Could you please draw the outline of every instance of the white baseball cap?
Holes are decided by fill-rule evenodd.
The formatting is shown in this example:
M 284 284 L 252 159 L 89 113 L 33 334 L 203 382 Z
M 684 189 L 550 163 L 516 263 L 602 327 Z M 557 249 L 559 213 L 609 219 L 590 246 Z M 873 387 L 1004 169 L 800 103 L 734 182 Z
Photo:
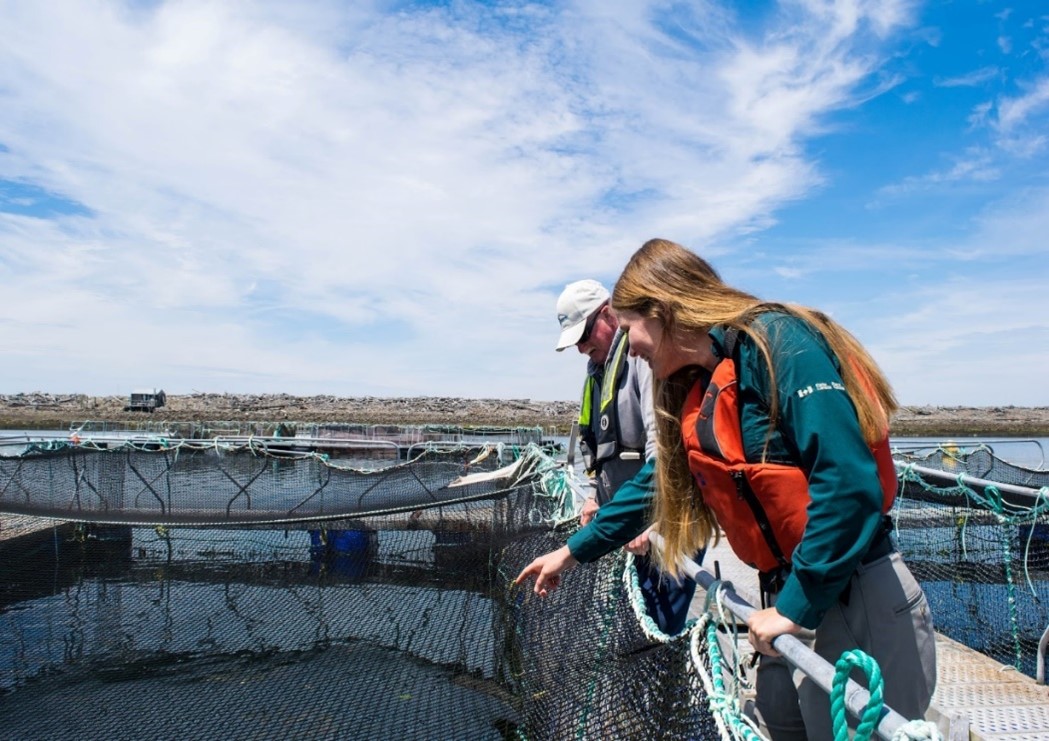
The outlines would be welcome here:
M 578 343 L 583 334 L 587 321 L 592 314 L 603 306 L 611 298 L 608 290 L 596 280 L 586 279 L 567 284 L 557 301 L 557 315 L 562 330 L 556 347 L 556 351 L 561 351 Z

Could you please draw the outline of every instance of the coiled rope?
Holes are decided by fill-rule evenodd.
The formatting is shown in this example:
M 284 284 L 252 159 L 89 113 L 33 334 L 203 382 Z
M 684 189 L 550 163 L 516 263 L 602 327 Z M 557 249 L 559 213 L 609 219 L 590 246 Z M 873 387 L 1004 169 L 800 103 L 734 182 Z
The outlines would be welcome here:
M 853 738 L 854 741 L 868 741 L 876 730 L 884 707 L 884 681 L 877 661 L 860 649 L 845 651 L 836 663 L 830 696 L 832 724 L 835 741 L 849 741 L 850 736 L 846 718 L 845 689 L 852 668 L 862 668 L 868 679 L 869 698 Z M 898 728 L 893 735 L 893 741 L 917 741 L 925 739 L 932 741 L 943 741 L 937 725 L 924 720 L 912 720 Z
M 844 652 L 836 663 L 830 699 L 831 714 L 834 734 L 836 741 L 847 741 L 849 737 L 845 701 L 845 686 L 852 668 L 857 667 L 862 669 L 868 677 L 868 686 L 870 695 L 855 736 L 858 741 L 867 741 L 874 731 L 884 705 L 883 694 L 883 681 L 879 666 L 874 659 L 859 649 Z

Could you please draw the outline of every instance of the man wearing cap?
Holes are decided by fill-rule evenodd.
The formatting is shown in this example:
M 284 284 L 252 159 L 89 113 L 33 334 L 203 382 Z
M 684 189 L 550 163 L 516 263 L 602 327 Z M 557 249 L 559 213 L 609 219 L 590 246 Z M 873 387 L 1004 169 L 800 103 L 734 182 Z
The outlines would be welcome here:
M 609 304 L 609 292 L 599 282 L 587 279 L 568 284 L 556 303 L 561 332 L 556 348 L 559 352 L 573 345 L 589 358 L 581 403 L 579 425 L 584 459 L 594 490 L 582 509 L 580 521 L 583 527 L 570 537 L 566 546 L 536 559 L 517 578 L 518 583 L 532 573 L 556 587 L 561 572 L 579 562 L 591 562 L 640 536 L 634 523 L 645 517 L 654 493 L 654 463 L 656 440 L 651 371 L 646 361 L 630 356 L 627 335 L 619 329 L 618 321 Z M 662 576 L 646 555 L 635 552 L 635 564 L 648 612 L 662 632 L 674 635 L 683 629 L 696 584 L 686 577 L 681 583 Z

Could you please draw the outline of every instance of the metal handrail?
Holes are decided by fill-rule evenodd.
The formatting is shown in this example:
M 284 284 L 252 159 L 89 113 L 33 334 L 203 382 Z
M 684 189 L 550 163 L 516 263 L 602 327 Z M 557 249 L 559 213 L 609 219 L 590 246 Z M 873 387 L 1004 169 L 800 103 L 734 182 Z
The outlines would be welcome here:
M 566 465 L 570 470 L 574 467 L 577 444 L 579 433 L 579 424 L 577 420 L 572 425 L 569 436 L 566 454 Z
M 1034 445 L 1038 449 L 1041 459 L 1035 467 L 1037 469 L 1044 469 L 1046 461 L 1045 454 L 1045 450 L 1040 439 L 1034 438 L 986 438 L 981 441 L 989 447 L 997 457 L 998 454 L 993 445 L 1005 445 L 1028 444 Z
M 406 456 L 411 460 L 414 456 L 416 450 L 421 448 L 423 451 L 459 448 L 483 448 L 489 446 L 493 447 L 501 443 L 493 442 L 488 442 L 480 440 L 475 441 L 453 440 L 429 440 L 414 443 L 406 447 Z
M 1049 627 L 1048 625 L 1039 642 L 1036 658 L 1036 681 L 1040 684 L 1045 685 L 1045 657 L 1047 646 L 1049 646 Z
M 901 461 L 894 461 L 897 472 L 912 471 L 927 480 L 939 481 L 948 486 L 962 484 L 974 489 L 994 489 L 1004 496 L 1003 498 L 1011 504 L 1021 506 L 1032 506 L 1043 498 L 1043 488 L 1039 488 L 994 481 L 960 473 L 931 468 Z
M 1044 470 L 1046 462 L 1046 452 L 1041 440 L 1037 438 L 1009 438 L 982 437 L 970 439 L 956 439 L 920 438 L 916 440 L 891 440 L 891 451 L 907 454 L 915 454 L 925 451 L 934 452 L 945 447 L 954 447 L 960 450 L 974 450 L 981 447 L 989 449 L 993 456 L 1008 463 L 1013 462 L 1007 457 L 1008 453 L 1001 453 L 994 446 L 1007 446 L 1011 448 L 1022 444 L 1031 445 L 1037 448 L 1040 460 L 1034 467 L 1035 470 Z M 1024 464 L 1025 469 L 1031 467 Z
M 334 448 L 343 447 L 353 448 L 402 447 L 392 440 L 343 438 L 224 435 L 205 438 L 195 438 L 173 437 L 160 434 L 131 431 L 125 434 L 89 434 L 77 437 L 78 443 L 124 443 L 129 442 L 146 444 L 165 442 L 169 445 L 184 443 L 194 447 L 235 446 L 256 445 L 275 448 L 314 447 Z M 49 442 L 53 441 L 68 442 L 72 439 L 70 435 L 35 435 L 30 433 L 0 437 L 0 443 L 13 442 Z
M 803 672 L 824 691 L 830 695 L 836 670 L 830 663 L 809 648 L 793 635 L 786 634 L 773 638 L 772 645 L 790 664 Z M 862 718 L 871 694 L 853 679 L 848 679 L 845 692 L 845 705 L 849 712 L 858 719 Z M 891 741 L 898 730 L 910 721 L 886 705 L 882 709 L 882 716 L 875 730 L 878 735 L 887 741 Z M 744 600 L 727 583 L 722 583 L 724 604 L 732 614 L 745 622 L 757 609 Z M 718 586 L 718 580 L 712 572 L 707 571 L 687 557 L 682 565 L 685 573 L 707 591 Z M 650 535 L 650 541 L 659 548 L 663 548 L 663 538 L 654 530 Z

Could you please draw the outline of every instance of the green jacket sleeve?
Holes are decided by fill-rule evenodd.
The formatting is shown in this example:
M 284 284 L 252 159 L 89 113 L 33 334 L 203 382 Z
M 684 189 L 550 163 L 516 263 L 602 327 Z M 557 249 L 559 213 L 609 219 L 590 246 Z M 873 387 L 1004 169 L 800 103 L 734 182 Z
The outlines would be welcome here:
M 766 324 L 773 353 L 779 408 L 778 430 L 791 457 L 808 473 L 809 502 L 805 532 L 792 557 L 792 570 L 775 604 L 779 612 L 804 628 L 815 628 L 845 588 L 881 523 L 882 492 L 874 458 L 862 435 L 856 411 L 844 387 L 836 360 L 820 336 L 801 320 L 783 315 L 771 315 Z M 740 358 L 745 371 L 758 384 L 768 384 L 767 368 L 752 345 L 748 359 Z M 771 398 L 765 388 L 763 398 Z
M 599 508 L 593 520 L 570 537 L 567 544 L 573 557 L 580 562 L 591 562 L 627 543 L 645 530 L 649 524 L 650 509 L 654 488 L 654 458 L 650 458 L 634 477 L 620 486 L 611 499 Z

